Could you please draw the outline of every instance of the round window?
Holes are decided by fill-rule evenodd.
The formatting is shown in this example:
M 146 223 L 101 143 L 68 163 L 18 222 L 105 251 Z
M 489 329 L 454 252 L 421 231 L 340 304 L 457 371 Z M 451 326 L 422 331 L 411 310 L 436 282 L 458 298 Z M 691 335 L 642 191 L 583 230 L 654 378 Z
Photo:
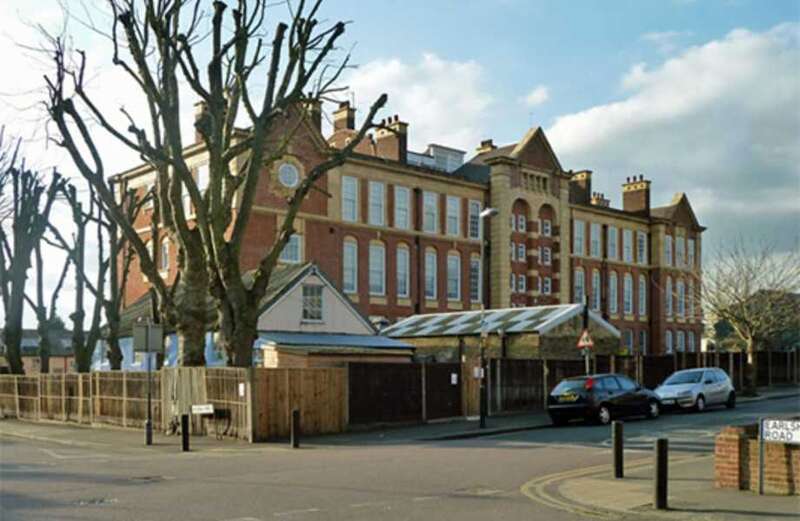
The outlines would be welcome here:
M 299 182 L 299 172 L 296 166 L 288 162 L 280 165 L 278 169 L 278 175 L 280 183 L 286 187 L 293 188 L 297 186 Z

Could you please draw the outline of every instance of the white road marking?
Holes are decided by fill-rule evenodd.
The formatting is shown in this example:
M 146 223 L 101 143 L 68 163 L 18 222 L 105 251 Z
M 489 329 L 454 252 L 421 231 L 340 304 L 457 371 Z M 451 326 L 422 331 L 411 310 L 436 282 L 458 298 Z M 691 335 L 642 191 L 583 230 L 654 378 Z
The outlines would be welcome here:
M 66 460 L 79 459 L 83 460 L 90 459 L 95 460 L 99 458 L 110 458 L 111 456 L 107 454 L 81 454 L 73 455 L 59 454 L 54 451 L 50 449 L 43 448 L 39 448 L 39 450 L 52 457 L 58 459 Z
M 421 497 L 416 497 L 412 498 L 412 501 L 417 502 L 427 501 L 432 500 L 440 499 L 440 496 L 423 496 Z
M 293 511 L 277 512 L 272 515 L 278 517 L 282 517 L 295 515 L 309 513 L 321 512 L 321 510 L 316 508 L 309 508 L 311 509 L 291 510 Z
M 360 503 L 350 504 L 349 506 L 352 508 L 361 508 L 377 506 L 381 506 L 386 504 L 389 503 L 385 501 L 382 501 L 378 502 L 370 502 Z
M 251 517 L 238 517 L 240 518 L 235 518 L 223 520 L 224 521 L 262 521 L 262 519 Z

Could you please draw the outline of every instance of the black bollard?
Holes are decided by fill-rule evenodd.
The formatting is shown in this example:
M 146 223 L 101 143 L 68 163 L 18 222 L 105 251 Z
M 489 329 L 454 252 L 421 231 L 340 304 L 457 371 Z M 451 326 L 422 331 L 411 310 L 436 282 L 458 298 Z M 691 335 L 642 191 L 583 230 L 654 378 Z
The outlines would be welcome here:
M 189 421 L 189 415 L 184 413 L 181 417 L 181 425 L 182 447 L 182 451 L 187 452 L 190 450 L 189 443 L 189 436 L 190 432 Z
M 613 456 L 614 475 L 615 479 L 622 479 L 624 476 L 624 452 L 623 423 L 620 421 L 612 421 L 612 428 Z
M 668 475 L 668 440 L 664 438 L 658 438 L 655 443 L 655 468 L 654 491 L 654 508 L 660 510 L 666 510 L 668 507 L 667 497 Z
M 291 437 L 290 442 L 292 448 L 299 448 L 300 442 L 300 409 L 292 409 L 291 426 Z

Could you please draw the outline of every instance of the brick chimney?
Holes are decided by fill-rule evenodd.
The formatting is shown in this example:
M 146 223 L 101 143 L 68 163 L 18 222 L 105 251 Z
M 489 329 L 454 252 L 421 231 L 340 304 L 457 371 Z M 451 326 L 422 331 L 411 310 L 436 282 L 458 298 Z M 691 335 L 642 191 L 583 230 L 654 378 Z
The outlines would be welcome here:
M 569 188 L 570 202 L 578 204 L 591 204 L 592 184 L 591 185 L 592 172 L 589 170 L 584 170 L 572 174 L 569 184 Z
M 321 131 L 322 113 L 322 105 L 320 100 L 313 97 L 313 93 L 309 93 L 307 97 L 302 100 L 302 105 L 316 129 Z
M 405 163 L 407 159 L 407 136 L 408 124 L 400 120 L 397 114 L 393 116 L 381 121 L 380 125 L 387 128 L 379 128 L 376 132 L 376 154 L 380 157 L 394 160 Z
M 591 205 L 596 206 L 603 207 L 607 208 L 610 207 L 610 200 L 606 198 L 604 194 L 597 192 L 593 192 L 591 199 Z
M 626 178 L 626 182 L 622 185 L 623 191 L 623 210 L 627 212 L 649 215 L 650 211 L 650 180 L 645 180 L 642 174 L 638 178 L 635 176 Z
M 355 108 L 350 107 L 350 102 L 346 101 L 339 104 L 339 108 L 333 113 L 334 123 L 333 121 L 334 132 L 341 130 L 348 129 L 352 130 L 355 129 Z
M 492 139 L 488 139 L 481 141 L 480 145 L 475 149 L 478 154 L 489 152 L 498 148 L 494 144 Z

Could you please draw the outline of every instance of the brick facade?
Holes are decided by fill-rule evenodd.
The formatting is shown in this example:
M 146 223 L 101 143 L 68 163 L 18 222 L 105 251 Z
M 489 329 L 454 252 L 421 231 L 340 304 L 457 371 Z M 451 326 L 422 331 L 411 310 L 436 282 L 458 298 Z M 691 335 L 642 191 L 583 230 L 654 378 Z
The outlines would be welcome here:
M 356 290 L 347 294 L 363 314 L 391 322 L 410 314 L 477 309 L 481 301 L 471 298 L 471 281 L 479 286 L 483 301 L 491 308 L 564 303 L 575 300 L 574 273 L 584 269 L 585 287 L 590 288 L 594 269 L 600 273 L 600 311 L 611 323 L 634 336 L 631 350 L 656 354 L 666 352 L 665 331 L 672 331 L 674 346 L 680 330 L 685 341 L 690 331 L 698 348 L 702 329 L 698 294 L 693 316 L 667 316 L 663 290 L 668 276 L 674 282 L 694 278 L 699 289 L 700 227 L 684 195 L 662 208 L 650 208 L 650 182 L 640 178 L 623 185 L 624 210 L 610 208 L 606 199 L 591 191 L 592 171 L 564 172 L 541 129 L 532 129 L 519 143 L 497 148 L 490 140 L 482 143 L 476 155 L 456 169 L 441 169 L 436 157 L 407 151 L 408 125 L 394 116 L 387 121 L 399 134 L 372 136 L 359 145 L 357 155 L 325 176 L 303 204 L 295 225 L 301 241 L 300 261 L 314 260 L 339 287 L 344 285 L 343 247 L 346 241 L 357 245 Z M 292 142 L 285 157 L 261 174 L 240 260 L 244 269 L 253 268 L 275 240 L 275 233 L 285 211 L 286 188 L 281 185 L 276 172 L 285 161 L 297 166 L 301 176 L 324 159 L 328 147 L 341 147 L 354 135 L 355 111 L 345 103 L 335 114 L 335 132 L 325 143 L 316 118 L 308 118 Z M 486 261 L 480 282 L 472 280 L 471 260 L 479 259 L 480 243 L 474 232 L 475 212 L 470 211 L 472 201 L 498 209 L 498 215 L 486 222 Z M 696 265 L 677 267 L 664 264 L 663 243 L 666 236 L 694 239 Z M 623 229 L 647 236 L 647 262 L 626 262 L 622 258 Z M 145 167 L 139 167 L 114 178 L 121 185 L 143 193 L 154 181 Z M 383 291 L 370 293 L 370 245 L 384 250 Z M 134 303 L 149 287 L 134 259 L 126 293 L 126 304 Z M 357 180 L 356 219 L 343 216 L 344 178 Z M 408 252 L 408 295 L 398 296 L 398 247 Z M 436 254 L 435 298 L 425 298 L 426 253 Z M 397 187 L 408 190 L 408 227 L 395 222 Z M 380 222 L 371 221 L 371 183 L 383 184 Z M 433 194 L 437 209 L 436 230 L 425 229 L 425 193 Z M 633 313 L 624 313 L 624 275 L 633 277 Z M 619 259 L 608 256 L 607 227 L 617 226 Z M 583 253 L 574 251 L 574 221 L 586 222 Z M 613 271 L 618 276 L 617 312 L 610 311 L 609 278 Z M 591 224 L 602 226 L 601 251 L 591 256 Z M 197 143 L 188 149 L 190 167 L 200 170 L 204 153 Z M 168 269 L 163 273 L 168 283 L 175 279 L 177 252 L 170 244 Z M 639 275 L 647 281 L 646 313 L 639 314 Z M 135 226 L 148 239 L 151 210 L 145 210 Z M 449 228 L 448 207 L 457 204 L 457 232 Z

